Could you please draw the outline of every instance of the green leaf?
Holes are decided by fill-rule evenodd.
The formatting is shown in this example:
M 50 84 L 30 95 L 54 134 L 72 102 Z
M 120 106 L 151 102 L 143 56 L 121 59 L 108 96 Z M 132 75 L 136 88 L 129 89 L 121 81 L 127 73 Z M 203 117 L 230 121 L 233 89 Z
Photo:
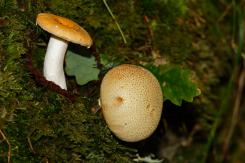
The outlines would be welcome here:
M 93 80 L 98 80 L 98 75 L 100 71 L 96 66 L 96 62 L 94 57 L 90 57 L 90 58 L 79 55 L 70 51 L 67 51 L 66 57 L 65 60 L 66 64 L 65 69 L 66 74 L 70 76 L 75 76 L 76 80 L 76 81 L 79 85 L 83 85 Z
M 122 63 L 121 59 L 119 58 L 114 58 L 108 55 L 109 54 L 101 53 L 100 56 L 100 60 L 101 64 L 103 64 L 106 69 L 108 69 L 116 66 L 120 64 L 121 63 Z
M 153 73 L 159 81 L 161 85 L 163 91 L 163 95 L 165 100 L 169 100 L 174 104 L 179 106 L 181 105 L 183 100 L 187 101 L 188 102 L 192 102 L 194 97 L 200 95 L 200 91 L 198 88 L 197 84 L 192 81 L 191 78 L 191 71 L 187 69 L 184 69 L 178 66 L 174 65 L 166 65 L 157 67 L 153 65 L 144 66 Z

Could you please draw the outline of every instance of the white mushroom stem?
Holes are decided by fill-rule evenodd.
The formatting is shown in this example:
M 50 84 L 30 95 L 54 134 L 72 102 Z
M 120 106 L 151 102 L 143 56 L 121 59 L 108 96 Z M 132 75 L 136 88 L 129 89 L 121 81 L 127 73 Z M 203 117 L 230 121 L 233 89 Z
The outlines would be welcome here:
M 66 51 L 68 46 L 68 42 L 60 38 L 54 37 L 56 36 L 51 36 L 49 41 L 45 57 L 44 64 L 43 73 L 44 71 L 44 77 L 48 80 L 53 82 L 61 87 L 61 88 L 66 90 L 67 89 L 64 71 L 63 68 L 64 59 Z

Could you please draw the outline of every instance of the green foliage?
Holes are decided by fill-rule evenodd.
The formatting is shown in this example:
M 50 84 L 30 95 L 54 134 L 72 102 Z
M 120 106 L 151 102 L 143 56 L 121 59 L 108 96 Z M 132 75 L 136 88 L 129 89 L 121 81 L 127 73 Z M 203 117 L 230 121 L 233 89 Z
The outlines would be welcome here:
M 156 76 L 159 81 L 163 91 L 163 95 L 165 100 L 169 100 L 176 105 L 181 106 L 182 102 L 182 100 L 184 100 L 188 102 L 193 102 L 193 97 L 200 95 L 200 91 L 197 86 L 197 84 L 192 81 L 191 80 L 191 71 L 187 69 L 183 69 L 179 66 L 171 65 L 166 65 L 157 67 L 153 65 L 147 65 L 146 68 L 147 68 Z
M 98 80 L 98 76 L 100 71 L 97 67 L 96 69 L 96 62 L 94 57 L 90 57 L 90 58 L 79 55 L 68 50 L 65 59 L 66 65 L 65 69 L 66 73 L 70 76 L 74 76 L 76 77 L 76 81 L 79 85 L 83 85 L 93 80 Z
M 184 0 L 154 0 L 150 1 L 146 0 L 143 0 L 141 3 L 142 7 L 147 15 L 156 16 L 160 16 L 161 18 L 165 17 L 166 20 L 167 18 L 167 22 L 171 23 L 172 21 L 172 19 L 185 14 L 187 10 L 186 1 Z M 166 13 L 167 15 L 169 17 L 166 17 Z

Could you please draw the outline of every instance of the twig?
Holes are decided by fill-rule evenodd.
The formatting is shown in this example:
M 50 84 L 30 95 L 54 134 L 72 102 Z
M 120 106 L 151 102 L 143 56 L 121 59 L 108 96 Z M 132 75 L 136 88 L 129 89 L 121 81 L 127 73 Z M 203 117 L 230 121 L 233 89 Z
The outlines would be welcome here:
M 224 94 L 223 99 L 225 99 L 222 103 L 219 112 L 218 111 L 216 115 L 215 118 L 213 125 L 212 125 L 210 133 L 209 132 L 207 143 L 203 154 L 203 158 L 201 162 L 202 163 L 206 163 L 209 155 L 209 153 L 213 145 L 216 135 L 217 130 L 220 125 L 221 121 L 222 121 L 221 118 L 223 114 L 224 114 L 227 109 L 227 103 L 229 100 L 229 95 L 231 91 L 233 86 L 231 84 L 233 80 L 231 79 L 233 78 L 232 76 L 227 87 Z
M 107 3 L 106 0 L 103 0 L 103 2 L 108 11 L 112 18 L 115 22 L 115 24 L 116 24 L 119 31 L 122 37 L 125 44 L 127 44 L 127 42 L 122 30 L 121 29 L 121 28 L 115 17 Z
M 226 159 L 226 155 L 229 149 L 230 142 L 232 137 L 234 133 L 235 128 L 237 124 L 239 117 L 240 106 L 242 98 L 242 93 L 244 88 L 245 76 L 245 67 L 243 68 L 238 80 L 238 87 L 237 94 L 234 105 L 230 128 L 229 128 L 227 136 L 223 146 L 223 151 L 222 160 L 224 160 Z M 245 64 L 245 61 L 244 62 Z
M 7 159 L 8 157 L 8 163 L 10 163 L 11 159 L 11 145 L 9 141 L 1 129 L 0 128 L 0 133 L 3 138 L 3 140 L 5 140 L 8 145 L 8 154 Z
M 206 148 L 203 154 L 203 158 L 201 161 L 201 163 L 206 163 L 208 158 L 209 153 L 212 148 L 216 135 L 216 133 L 222 121 L 222 117 L 227 111 L 228 107 L 228 103 L 230 100 L 230 95 L 232 92 L 234 86 L 233 83 L 235 79 L 237 76 L 238 71 L 238 67 L 239 66 L 235 65 L 232 72 L 232 76 L 230 78 L 227 86 L 224 93 L 223 92 L 223 97 L 220 99 L 224 99 L 221 104 L 220 109 L 217 113 L 215 117 L 214 117 L 215 119 L 213 125 L 212 125 L 210 133 L 208 137 L 207 143 L 205 148 Z
M 27 138 L 27 139 L 30 149 L 34 155 L 36 153 L 32 145 L 30 137 Z
M 225 10 L 222 14 L 218 19 L 217 22 L 221 22 L 224 18 L 230 11 L 232 8 L 233 4 L 232 3 L 228 5 Z

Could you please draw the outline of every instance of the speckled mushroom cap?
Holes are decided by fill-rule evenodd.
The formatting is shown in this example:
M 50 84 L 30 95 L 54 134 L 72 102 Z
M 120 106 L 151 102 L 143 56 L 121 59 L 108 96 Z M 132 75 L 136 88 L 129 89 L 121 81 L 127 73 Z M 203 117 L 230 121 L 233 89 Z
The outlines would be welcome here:
M 153 133 L 157 126 L 159 122 L 161 115 L 162 111 L 163 97 L 162 93 L 161 88 L 156 78 L 147 70 L 141 67 L 133 65 L 127 64 L 123 64 L 112 69 L 107 73 L 103 79 L 101 86 L 100 95 L 102 110 L 105 119 L 108 126 L 115 135 L 119 138 L 124 141 L 130 142 L 134 142 L 142 140 L 148 137 Z
M 48 32 L 58 37 L 68 41 L 71 42 L 79 44 L 83 46 L 90 47 L 92 44 L 92 40 L 90 36 L 86 30 L 81 27 L 76 23 L 66 18 L 52 14 L 48 13 L 41 13 L 39 14 L 38 15 L 36 21 L 40 26 L 41 27 Z

